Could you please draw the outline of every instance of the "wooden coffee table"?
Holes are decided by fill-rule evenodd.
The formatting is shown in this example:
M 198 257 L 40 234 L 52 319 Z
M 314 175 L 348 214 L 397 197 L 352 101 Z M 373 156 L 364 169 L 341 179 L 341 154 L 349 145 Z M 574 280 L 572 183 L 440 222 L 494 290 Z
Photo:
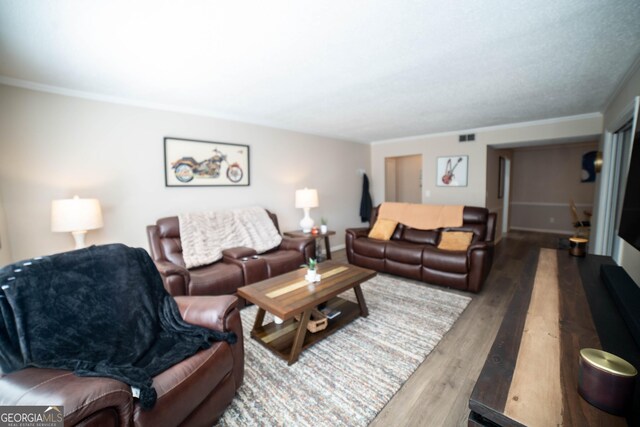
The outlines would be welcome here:
M 326 337 L 360 316 L 367 317 L 368 311 L 360 284 L 376 276 L 377 272 L 355 266 L 329 261 L 318 264 L 317 270 L 322 276 L 322 281 L 311 284 L 304 279 L 306 267 L 260 282 L 239 288 L 238 295 L 258 306 L 258 311 L 250 336 L 287 361 L 289 365 L 296 362 L 301 351 Z M 322 303 L 341 312 L 337 317 L 329 320 L 327 328 L 315 333 L 307 333 L 307 327 L 312 310 Z M 263 325 L 266 310 L 285 321 L 281 324 L 270 323 Z M 351 289 L 355 291 L 357 303 L 336 297 L 340 294 Z M 299 322 L 293 318 L 297 315 L 301 315 Z

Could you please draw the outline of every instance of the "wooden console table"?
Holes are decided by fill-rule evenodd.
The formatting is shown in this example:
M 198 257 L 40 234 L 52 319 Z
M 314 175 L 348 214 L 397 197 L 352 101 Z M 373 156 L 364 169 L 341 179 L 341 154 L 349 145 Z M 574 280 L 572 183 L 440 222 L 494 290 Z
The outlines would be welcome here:
M 567 251 L 541 249 L 539 253 L 532 251 L 519 286 L 516 291 L 470 398 L 469 426 L 618 426 L 635 425 L 640 419 L 640 392 L 637 380 L 632 412 L 626 418 L 614 416 L 592 406 L 579 396 L 577 389 L 579 350 L 586 347 L 599 348 L 618 355 L 640 369 L 640 351 L 628 331 L 599 275 L 601 264 L 612 264 L 611 258 L 589 255 L 585 258 L 571 257 Z

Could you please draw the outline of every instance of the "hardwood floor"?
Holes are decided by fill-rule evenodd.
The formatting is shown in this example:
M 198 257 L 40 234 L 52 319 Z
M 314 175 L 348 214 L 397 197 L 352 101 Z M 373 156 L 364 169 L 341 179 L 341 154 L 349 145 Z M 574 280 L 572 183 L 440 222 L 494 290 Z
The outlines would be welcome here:
M 522 274 L 527 274 L 525 267 L 530 252 L 542 247 L 557 249 L 560 235 L 513 231 L 497 245 L 492 270 L 481 292 L 476 295 L 459 292 L 473 296 L 473 300 L 448 333 L 373 421 L 370 426 L 467 426 L 468 400 L 500 325 L 517 283 Z M 333 260 L 346 262 L 345 250 L 333 253 Z M 415 282 L 417 286 L 432 286 L 419 282 Z

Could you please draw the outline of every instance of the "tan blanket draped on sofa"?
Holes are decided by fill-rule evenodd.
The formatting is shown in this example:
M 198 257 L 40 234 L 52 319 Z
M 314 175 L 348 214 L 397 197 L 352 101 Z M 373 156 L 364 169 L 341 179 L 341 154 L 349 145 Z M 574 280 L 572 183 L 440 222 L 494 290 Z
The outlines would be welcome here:
M 429 230 L 447 227 L 461 227 L 463 224 L 463 212 L 464 206 L 460 205 L 431 205 L 404 203 L 386 202 L 381 204 L 378 214 L 378 218 L 390 219 L 415 229 L 425 230 Z
M 282 239 L 272 220 L 264 209 L 259 207 L 249 207 L 229 210 L 205 212 L 183 213 L 178 215 L 182 248 L 182 254 L 187 268 L 195 267 L 210 264 L 222 258 L 222 250 L 238 247 L 247 247 L 255 249 L 257 253 L 262 253 L 279 245 Z

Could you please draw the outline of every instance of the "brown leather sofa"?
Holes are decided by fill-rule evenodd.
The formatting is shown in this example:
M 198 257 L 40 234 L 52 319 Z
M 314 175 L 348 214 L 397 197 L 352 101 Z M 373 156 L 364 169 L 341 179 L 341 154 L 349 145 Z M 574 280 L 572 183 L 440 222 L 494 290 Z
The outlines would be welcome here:
M 284 237 L 279 246 L 265 253 L 259 254 L 252 248 L 235 248 L 223 251 L 223 259 L 212 264 L 187 270 L 183 259 L 178 216 L 159 219 L 155 225 L 147 225 L 147 232 L 152 258 L 162 277 L 165 288 L 172 295 L 236 295 L 237 288 L 294 270 L 315 256 L 315 238 L 296 238 Z M 275 226 L 279 230 L 277 216 L 267 211 Z M 240 297 L 240 306 L 244 306 L 244 300 Z
M 463 226 L 458 228 L 427 230 L 412 229 L 402 224 L 398 224 L 390 240 L 386 241 L 368 238 L 370 228 L 352 228 L 346 230 L 346 248 L 348 261 L 352 264 L 433 284 L 445 286 L 478 293 L 492 266 L 495 233 L 496 213 L 491 213 L 485 208 L 466 206 L 463 211 Z M 446 231 L 473 231 L 473 237 L 470 245 L 466 251 L 454 251 L 438 249 L 441 233 Z M 375 224 L 379 207 L 372 210 L 371 224 Z
M 155 406 L 150 410 L 143 410 L 133 397 L 129 386 L 114 379 L 99 377 L 78 377 L 69 371 L 51 369 L 27 368 L 0 377 L 0 405 L 64 405 L 65 426 L 196 426 L 213 425 L 231 402 L 237 390 L 243 382 L 244 370 L 244 355 L 242 329 L 236 297 L 230 296 L 204 297 L 176 297 L 182 317 L 190 323 L 221 331 L 234 331 L 239 339 L 232 346 L 226 342 L 216 342 L 208 349 L 200 351 L 153 378 L 153 383 L 158 395 Z

